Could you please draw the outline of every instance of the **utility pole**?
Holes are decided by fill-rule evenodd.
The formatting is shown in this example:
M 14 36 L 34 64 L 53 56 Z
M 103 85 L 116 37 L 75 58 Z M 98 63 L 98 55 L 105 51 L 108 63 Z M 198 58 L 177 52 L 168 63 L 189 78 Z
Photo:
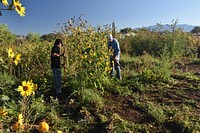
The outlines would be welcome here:
M 115 39 L 115 30 L 116 32 L 115 22 L 113 20 L 112 27 L 112 35 Z

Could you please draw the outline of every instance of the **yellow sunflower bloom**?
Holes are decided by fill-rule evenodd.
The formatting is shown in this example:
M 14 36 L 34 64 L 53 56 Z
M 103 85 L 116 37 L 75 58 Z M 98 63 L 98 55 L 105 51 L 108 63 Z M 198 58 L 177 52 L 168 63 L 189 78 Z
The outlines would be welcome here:
M 86 59 L 87 57 L 87 55 L 83 55 L 82 58 L 82 59 Z
M 87 43 L 86 46 L 88 48 L 90 48 L 91 47 L 89 43 Z
M 28 96 L 32 94 L 33 92 L 33 83 L 29 81 L 25 82 L 27 81 L 23 81 L 22 84 L 22 86 L 19 86 L 17 90 L 17 91 L 21 93 L 22 96 Z
M 18 66 L 18 62 L 21 60 L 20 56 L 21 58 L 21 54 L 20 54 L 16 55 L 14 62 L 16 66 L 17 64 Z
M 22 7 L 22 4 L 18 1 L 14 0 L 13 2 L 15 9 L 20 16 L 25 16 L 25 7 Z
M 23 125 L 23 119 L 22 114 L 19 114 L 18 117 L 18 121 L 19 125 Z
M 2 4 L 5 6 L 9 5 L 7 0 L 2 0 Z
M 62 131 L 58 130 L 57 129 L 57 133 L 62 133 Z
M 15 65 L 17 66 L 18 65 L 18 61 L 16 60 L 14 60 Z
M 32 91 L 33 89 L 32 94 L 34 95 L 36 90 L 38 89 L 38 84 L 34 84 L 32 80 L 29 81 L 31 86 L 32 86 Z
M 21 55 L 22 54 L 18 54 L 17 56 L 16 54 L 16 60 L 18 61 L 22 59 L 20 59 Z
M 106 66 L 109 66 L 110 64 L 107 60 L 106 62 Z
M 8 51 L 8 57 L 14 58 L 15 55 L 14 54 L 12 48 L 9 48 Z
M 34 84 L 33 86 L 33 90 L 36 91 L 38 88 L 38 84 Z

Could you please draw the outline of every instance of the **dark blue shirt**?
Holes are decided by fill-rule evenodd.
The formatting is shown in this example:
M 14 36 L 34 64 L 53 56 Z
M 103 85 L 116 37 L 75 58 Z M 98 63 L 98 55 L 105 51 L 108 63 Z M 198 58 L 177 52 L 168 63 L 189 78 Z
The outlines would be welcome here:
M 54 56 L 53 57 L 53 53 L 60 54 L 60 48 L 56 46 L 53 46 L 51 52 L 51 69 L 61 68 L 60 67 L 60 57 Z

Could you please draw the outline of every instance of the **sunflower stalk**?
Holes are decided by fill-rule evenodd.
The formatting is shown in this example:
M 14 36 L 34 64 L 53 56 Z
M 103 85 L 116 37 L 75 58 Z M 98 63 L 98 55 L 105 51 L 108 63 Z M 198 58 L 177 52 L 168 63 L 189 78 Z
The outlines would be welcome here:
M 29 100 L 30 98 L 26 96 L 24 96 L 22 100 L 21 110 L 22 114 L 24 117 L 24 118 L 28 118 L 27 115 L 28 114 L 27 111 L 27 106 L 29 102 Z

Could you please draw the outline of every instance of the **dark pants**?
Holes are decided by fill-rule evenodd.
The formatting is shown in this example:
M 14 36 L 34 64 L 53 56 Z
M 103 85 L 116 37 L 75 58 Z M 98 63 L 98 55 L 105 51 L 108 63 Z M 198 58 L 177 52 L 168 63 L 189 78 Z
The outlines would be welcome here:
M 61 94 L 61 69 L 59 68 L 55 69 L 52 69 L 54 77 L 54 85 L 56 93 L 56 95 Z
M 121 72 L 120 68 L 119 61 L 113 60 L 112 58 L 110 59 L 111 65 L 112 68 L 110 73 L 111 77 L 114 77 L 114 69 L 116 72 L 116 78 L 120 79 L 121 81 Z

